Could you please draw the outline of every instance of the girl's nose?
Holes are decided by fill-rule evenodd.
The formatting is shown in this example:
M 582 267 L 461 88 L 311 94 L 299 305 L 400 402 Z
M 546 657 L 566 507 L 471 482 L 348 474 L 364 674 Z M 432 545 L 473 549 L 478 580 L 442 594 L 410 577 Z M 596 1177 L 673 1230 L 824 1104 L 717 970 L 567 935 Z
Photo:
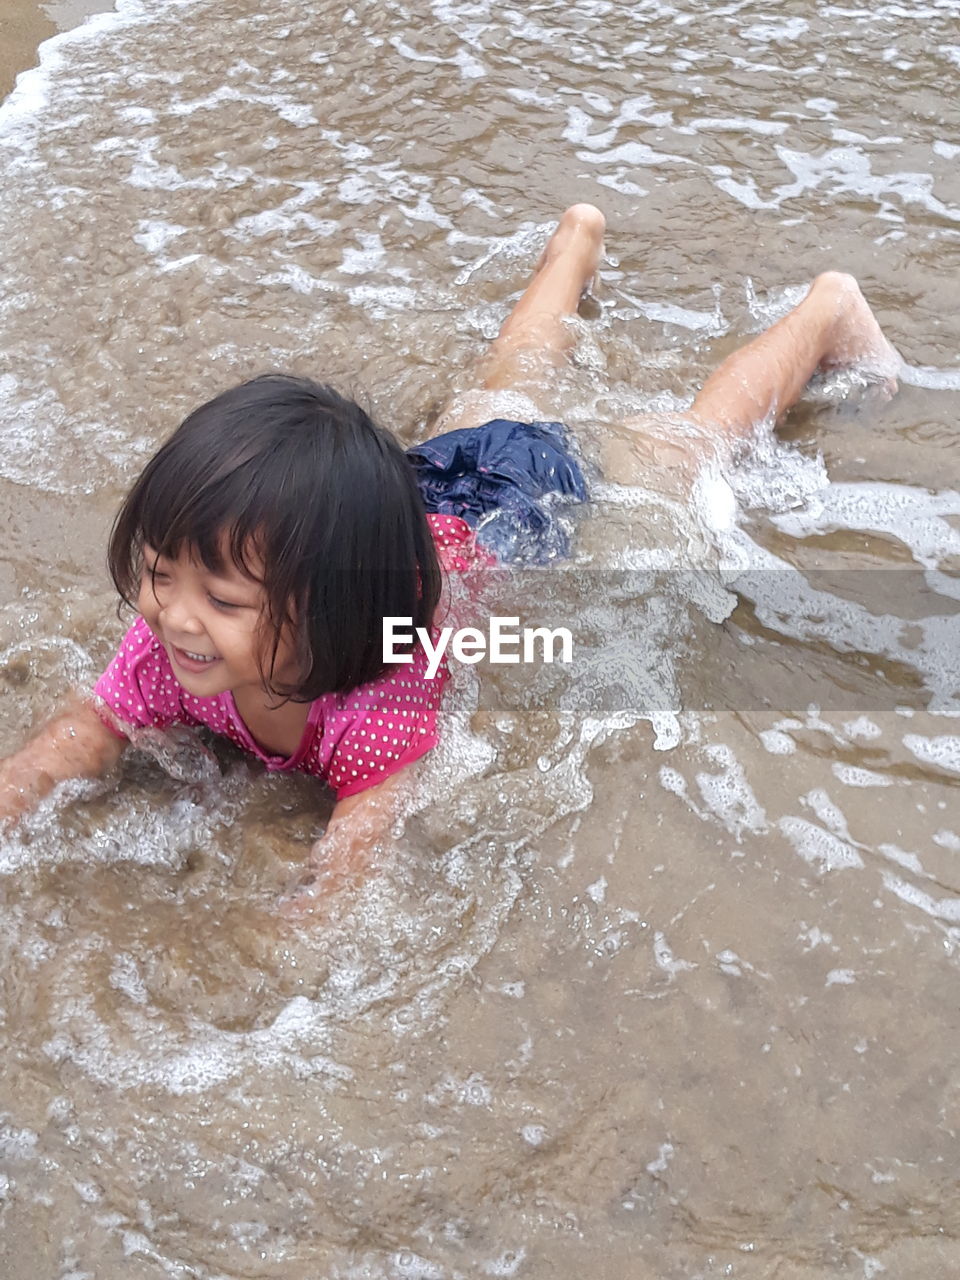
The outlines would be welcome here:
M 168 627 L 181 633 L 197 635 L 203 633 L 203 627 L 195 611 L 191 607 L 189 597 L 179 593 L 166 601 L 160 611 L 161 622 Z

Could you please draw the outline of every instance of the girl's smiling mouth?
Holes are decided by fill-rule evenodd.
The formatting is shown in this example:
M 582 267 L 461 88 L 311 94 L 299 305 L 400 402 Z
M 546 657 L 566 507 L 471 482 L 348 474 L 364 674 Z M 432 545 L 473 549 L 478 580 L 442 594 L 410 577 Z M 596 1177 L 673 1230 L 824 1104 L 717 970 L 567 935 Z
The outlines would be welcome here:
M 219 661 L 218 657 L 199 654 L 171 645 L 172 654 L 178 665 L 189 672 L 199 672 L 207 670 L 210 666 Z

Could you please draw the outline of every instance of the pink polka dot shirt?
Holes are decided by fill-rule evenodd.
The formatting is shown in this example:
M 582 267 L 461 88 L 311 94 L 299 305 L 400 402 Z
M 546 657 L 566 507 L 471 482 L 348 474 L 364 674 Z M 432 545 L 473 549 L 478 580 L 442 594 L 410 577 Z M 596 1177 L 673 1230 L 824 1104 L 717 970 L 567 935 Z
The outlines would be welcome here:
M 229 691 L 211 698 L 193 697 L 177 681 L 165 648 L 141 617 L 127 632 L 116 656 L 93 689 L 105 722 L 113 729 L 168 728 L 176 724 L 206 726 L 257 757 L 271 771 L 301 771 L 324 779 L 340 800 L 377 784 L 427 753 L 438 741 L 437 718 L 442 691 L 449 674 L 445 659 L 433 679 L 426 678 L 427 656 L 421 645 L 413 651 L 413 662 L 389 667 L 382 676 L 346 694 L 325 694 L 311 704 L 304 734 L 296 751 L 288 758 L 267 754 L 255 741 L 241 717 Z M 465 570 L 478 560 L 473 531 L 459 517 L 433 514 L 427 516 L 444 571 Z

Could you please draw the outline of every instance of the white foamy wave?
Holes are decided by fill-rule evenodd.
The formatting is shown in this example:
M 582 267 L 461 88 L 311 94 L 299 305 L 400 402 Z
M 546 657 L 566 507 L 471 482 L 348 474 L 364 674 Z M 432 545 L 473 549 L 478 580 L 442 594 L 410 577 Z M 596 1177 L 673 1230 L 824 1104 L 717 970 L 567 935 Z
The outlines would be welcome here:
M 793 180 L 776 185 L 766 194 L 762 194 L 754 175 L 748 174 L 736 178 L 729 171 L 717 180 L 715 185 L 749 209 L 777 210 L 785 203 L 817 191 L 830 198 L 853 197 L 870 199 L 876 206 L 878 215 L 889 221 L 903 222 L 906 208 L 916 204 L 935 216 L 955 222 L 960 220 L 960 208 L 945 203 L 934 195 L 935 177 L 930 173 L 915 171 L 874 173 L 872 159 L 858 146 L 850 145 L 837 147 L 815 154 L 778 144 L 773 150 Z
M 77 26 L 47 39 L 38 47 L 38 66 L 19 73 L 14 89 L 0 105 L 0 146 L 23 150 L 29 147 L 38 124 L 51 101 L 54 83 L 69 65 L 69 53 L 80 45 L 107 41 L 118 29 L 149 23 L 159 13 L 187 7 L 197 0 L 115 0 L 115 9 L 89 16 Z
M 928 390 L 943 391 L 960 391 L 960 369 L 941 369 L 930 366 L 914 366 L 903 362 L 898 375 L 901 384 Z
M 840 529 L 867 531 L 886 534 L 908 547 L 918 565 L 934 570 L 946 559 L 960 555 L 960 533 L 954 524 L 960 517 L 960 492 L 945 490 L 935 493 L 907 485 L 865 481 L 854 483 L 833 483 L 823 487 L 802 509 L 774 515 L 773 522 L 783 532 L 795 538 L 804 538 Z
M 829 872 L 840 870 L 863 868 L 863 860 L 853 845 L 817 824 L 796 816 L 785 816 L 778 821 L 778 827 L 799 855 L 807 862 Z
M 62 784 L 32 812 L 22 819 L 20 827 L 0 837 L 0 875 L 74 862 L 89 865 L 114 865 L 122 863 L 173 870 L 181 868 L 189 854 L 199 846 L 216 847 L 217 834 L 237 819 L 242 810 L 249 776 L 244 768 L 231 777 L 220 779 L 219 771 L 209 770 L 204 781 L 180 790 L 163 809 L 152 802 L 140 806 L 129 802 L 114 804 L 91 831 L 66 834 L 60 815 L 65 805 L 107 793 L 112 785 L 110 781 L 71 780 Z M 158 743 L 150 753 L 165 763 L 165 749 Z M 184 749 L 182 740 L 166 749 L 182 758 Z M 198 742 L 193 749 L 203 751 Z
M 717 773 L 701 772 L 696 775 L 696 781 L 706 810 L 713 814 L 733 837 L 740 840 L 746 832 L 758 834 L 765 832 L 768 826 L 766 813 L 759 803 L 747 779 L 742 766 L 728 746 L 719 744 L 704 748 L 704 755 L 720 769 Z
M 883 878 L 885 887 L 898 898 L 934 918 L 952 924 L 960 924 L 960 898 L 954 897 L 935 898 L 914 884 L 887 872 Z
M 949 734 L 929 737 L 913 734 L 906 734 L 903 740 L 904 744 L 915 758 L 948 774 L 960 777 L 960 736 Z
M 847 786 L 859 788 L 886 787 L 893 785 L 893 779 L 887 776 L 866 768 L 844 764 L 838 761 L 834 761 L 831 766 L 831 770 L 836 778 Z
M 292 1074 L 295 1079 L 326 1079 L 332 1084 L 351 1080 L 352 1070 L 320 1053 L 325 1028 L 305 1000 L 295 998 L 271 1026 L 254 1031 L 234 1033 L 219 1030 L 206 1023 L 191 1020 L 181 1029 L 157 1024 L 156 1019 L 138 1018 L 136 1048 L 123 1044 L 124 1037 L 98 1017 L 92 997 L 75 1000 L 75 1024 L 83 1029 L 57 1029 L 42 1047 L 50 1062 L 69 1063 L 103 1085 L 119 1089 L 142 1088 L 146 1083 L 163 1089 L 176 1097 L 210 1090 L 232 1079 L 271 1070 Z
M 802 18 L 795 17 L 779 21 L 757 22 L 742 30 L 742 34 L 745 39 L 752 42 L 761 43 L 781 42 L 794 40 L 808 31 L 809 25 L 808 21 Z
M 632 305 L 636 313 L 653 322 L 667 326 L 674 326 L 710 337 L 719 336 L 725 332 L 726 324 L 718 303 L 714 311 L 708 312 L 683 307 L 677 304 L 644 300 L 624 288 L 619 288 L 618 293 L 621 298 Z
M 730 117 L 728 118 L 711 118 L 693 119 L 689 124 L 677 128 L 677 132 L 698 132 L 703 131 L 726 132 L 740 134 L 745 133 L 754 133 L 764 136 L 779 136 L 789 129 L 789 122 L 753 119 L 741 117 Z
M 860 593 L 870 590 L 867 603 L 818 586 L 817 579 L 798 571 L 785 558 L 773 554 L 738 527 L 718 531 L 723 564 L 730 588 L 751 601 L 759 621 L 773 632 L 803 640 L 824 639 L 839 653 L 875 655 L 917 672 L 930 696 L 930 709 L 936 714 L 956 714 L 960 707 L 960 645 L 952 592 L 943 592 L 950 606 L 906 623 L 896 609 L 897 570 L 893 568 L 882 573 L 860 570 Z M 829 485 L 802 510 L 772 517 L 780 529 L 798 538 L 835 528 L 883 531 L 909 546 L 924 571 L 927 587 L 936 590 L 938 565 L 944 557 L 955 555 L 960 547 L 960 535 L 941 515 L 960 512 L 960 498 L 954 493 L 931 494 L 903 486 L 865 483 Z M 911 581 L 904 573 L 905 590 Z

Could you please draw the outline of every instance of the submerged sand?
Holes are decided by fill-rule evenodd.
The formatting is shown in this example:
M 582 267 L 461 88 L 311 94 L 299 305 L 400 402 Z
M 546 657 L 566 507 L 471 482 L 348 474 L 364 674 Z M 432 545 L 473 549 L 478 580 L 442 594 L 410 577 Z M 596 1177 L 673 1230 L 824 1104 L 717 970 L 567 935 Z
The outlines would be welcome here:
M 92 13 L 103 11 L 113 6 L 105 0 L 58 0 L 54 3 L 38 3 L 34 0 L 5 0 L 3 10 L 0 14 L 0 96 L 4 97 L 11 91 L 19 72 L 36 65 L 38 44 L 58 32 L 70 29 Z
M 292 929 L 275 907 L 329 811 L 311 779 L 281 779 L 143 737 L 181 779 L 131 753 L 115 788 L 67 803 L 0 847 L 0 1276 L 154 1280 L 191 1275 L 293 1280 L 514 1275 L 520 1280 L 910 1280 L 960 1277 L 958 1018 L 960 883 L 956 718 L 925 709 L 954 703 L 960 517 L 957 394 L 917 384 L 888 402 L 818 391 L 737 473 L 738 511 L 718 483 L 703 490 L 700 511 L 744 574 L 719 573 L 661 477 L 634 492 L 602 491 L 576 527 L 576 570 L 513 577 L 476 606 L 538 624 L 573 620 L 575 663 L 458 672 L 445 743 L 424 766 L 417 809 L 364 884 L 339 894 L 312 928 Z M 185 412 L 231 382 L 278 367 L 335 381 L 413 443 L 446 387 L 464 388 L 564 203 L 593 199 L 610 215 L 603 303 L 546 410 L 571 424 L 591 462 L 625 413 L 684 404 L 721 357 L 778 313 L 804 280 L 831 264 L 855 272 L 904 357 L 949 388 L 960 348 L 949 260 L 960 213 L 949 6 L 799 6 L 741 5 L 388 1 L 352 20 L 340 0 L 148 0 L 149 17 L 68 49 L 0 186 L 0 751 L 15 746 L 72 684 L 90 685 L 123 634 L 103 565 L 107 528 L 127 483 Z M 663 708 L 684 708 L 674 748 Z

